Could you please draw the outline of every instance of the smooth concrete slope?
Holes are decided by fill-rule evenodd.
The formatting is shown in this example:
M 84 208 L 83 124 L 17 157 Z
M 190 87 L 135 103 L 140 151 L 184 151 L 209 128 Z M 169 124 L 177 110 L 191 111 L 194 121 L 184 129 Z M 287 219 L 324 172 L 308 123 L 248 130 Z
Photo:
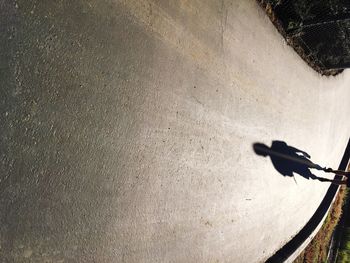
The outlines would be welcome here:
M 0 258 L 6 262 L 263 262 L 301 229 L 313 214 L 320 203 L 329 185 L 300 177 L 285 178 L 276 172 L 269 159 L 254 155 L 251 144 L 257 141 L 268 144 L 277 139 L 307 151 L 315 162 L 332 167 L 338 166 L 349 135 L 350 73 L 346 71 L 335 78 L 321 77 L 306 65 L 285 43 L 254 0 L 228 1 L 193 0 L 169 1 L 134 0 L 16 1 L 0 0 L 0 71 L 1 75 L 0 122 Z

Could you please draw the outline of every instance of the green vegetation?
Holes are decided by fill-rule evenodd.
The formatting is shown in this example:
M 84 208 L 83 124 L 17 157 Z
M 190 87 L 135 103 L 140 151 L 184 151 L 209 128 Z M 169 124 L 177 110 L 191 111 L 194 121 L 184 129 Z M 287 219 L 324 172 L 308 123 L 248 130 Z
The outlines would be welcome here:
M 338 251 L 338 255 L 337 262 L 341 263 L 346 262 L 350 262 L 350 227 L 346 227 L 342 237 L 342 240 L 339 252 Z
M 350 23 L 349 19 L 350 1 L 338 0 L 325 0 L 315 1 L 295 0 L 291 1 L 275 0 L 257 0 L 259 4 L 263 7 L 273 23 L 289 45 L 293 47 L 294 49 L 309 66 L 323 75 L 336 75 L 342 72 L 342 68 L 350 67 L 349 61 L 350 61 L 350 44 L 349 29 Z
M 350 224 L 349 220 L 350 218 L 350 213 L 349 209 L 345 215 L 344 214 L 345 220 L 345 225 L 344 223 L 342 234 L 340 238 L 340 246 L 338 251 L 337 260 L 338 263 L 349 262 L 350 262 Z M 347 200 L 348 202 L 350 201 L 348 200 Z

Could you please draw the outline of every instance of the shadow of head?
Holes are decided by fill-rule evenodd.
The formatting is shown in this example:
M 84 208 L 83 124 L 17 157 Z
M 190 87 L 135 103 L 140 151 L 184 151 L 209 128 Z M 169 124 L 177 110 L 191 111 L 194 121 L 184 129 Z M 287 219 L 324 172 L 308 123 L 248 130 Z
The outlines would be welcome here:
M 270 148 L 266 145 L 261 143 L 254 143 L 253 145 L 253 149 L 256 154 L 261 156 L 265 157 L 269 155 L 269 153 L 268 153 Z

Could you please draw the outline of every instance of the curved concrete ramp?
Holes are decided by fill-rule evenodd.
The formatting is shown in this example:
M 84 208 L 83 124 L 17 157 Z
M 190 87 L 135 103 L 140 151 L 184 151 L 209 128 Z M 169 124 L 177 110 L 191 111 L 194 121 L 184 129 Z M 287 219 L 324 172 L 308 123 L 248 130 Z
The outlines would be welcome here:
M 135 0 L 67 1 L 1 1 L 0 68 L 0 132 L 0 257 L 8 262 L 153 262 L 263 262 L 289 240 L 306 224 L 320 203 L 329 184 L 298 177 L 284 177 L 274 170 L 270 160 L 253 154 L 252 143 L 257 141 L 268 144 L 277 139 L 307 151 L 315 162 L 328 167 L 337 167 L 348 139 L 350 127 L 347 123 L 349 118 L 350 74 L 346 71 L 335 78 L 321 77 L 306 65 L 285 43 L 254 0 L 226 1 L 192 0 L 170 1 Z

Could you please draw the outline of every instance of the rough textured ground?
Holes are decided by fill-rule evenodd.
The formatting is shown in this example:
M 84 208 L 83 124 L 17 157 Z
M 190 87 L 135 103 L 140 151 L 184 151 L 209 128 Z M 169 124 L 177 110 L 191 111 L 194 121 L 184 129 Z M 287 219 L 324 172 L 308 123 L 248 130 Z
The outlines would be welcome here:
M 284 178 L 274 170 L 269 160 L 254 155 L 251 143 L 258 141 L 268 144 L 276 138 L 308 152 L 314 161 L 326 166 L 337 167 L 349 135 L 349 90 L 350 75 L 347 71 L 334 78 L 321 77 L 304 63 L 286 44 L 254 0 L 228 1 L 192 0 L 170 1 L 127 0 L 75 1 L 10 1 L 0 0 L 0 79 L 0 159 L 0 257 L 6 262 L 147 262 L 262 262 L 301 229 L 319 204 L 329 184 L 298 178 Z

